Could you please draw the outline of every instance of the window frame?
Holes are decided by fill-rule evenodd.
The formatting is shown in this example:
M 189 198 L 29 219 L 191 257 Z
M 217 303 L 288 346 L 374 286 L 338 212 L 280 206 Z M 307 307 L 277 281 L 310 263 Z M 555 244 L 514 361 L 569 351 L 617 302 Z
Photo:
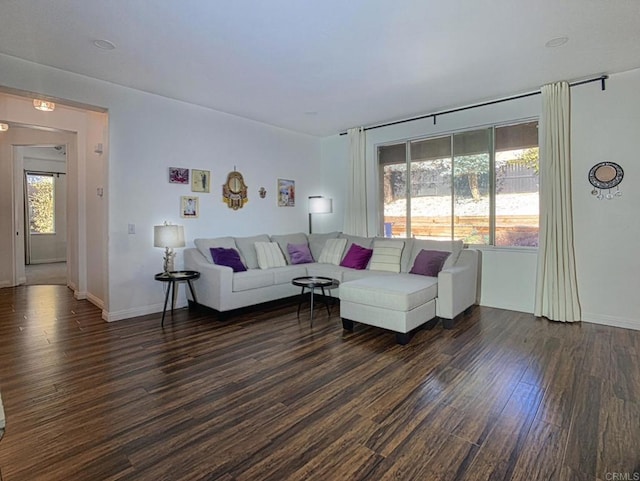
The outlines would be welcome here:
M 528 123 L 537 122 L 538 132 L 540 125 L 540 116 L 532 116 L 445 131 L 381 142 L 374 144 L 376 159 L 376 172 L 377 186 L 376 191 L 378 211 L 378 231 L 384 235 L 384 201 L 382 176 L 384 166 L 380 160 L 380 148 L 401 145 L 405 145 L 405 163 L 408 178 L 405 186 L 406 206 L 405 214 L 406 218 L 406 231 L 409 236 L 413 236 L 411 228 L 411 184 L 409 177 L 411 158 L 411 143 L 445 137 L 450 137 L 452 157 L 452 167 L 451 214 L 452 219 L 451 228 L 451 239 L 453 239 L 454 233 L 455 199 L 453 187 L 454 152 L 454 135 L 484 129 L 491 129 L 489 144 L 489 167 L 490 171 L 489 182 L 489 244 L 465 244 L 465 246 L 487 250 L 520 250 L 529 252 L 538 250 L 537 246 L 512 246 L 496 245 L 496 150 L 496 129 Z M 538 134 L 538 149 L 540 146 L 540 138 Z M 540 196 L 540 187 L 538 187 L 538 196 Z

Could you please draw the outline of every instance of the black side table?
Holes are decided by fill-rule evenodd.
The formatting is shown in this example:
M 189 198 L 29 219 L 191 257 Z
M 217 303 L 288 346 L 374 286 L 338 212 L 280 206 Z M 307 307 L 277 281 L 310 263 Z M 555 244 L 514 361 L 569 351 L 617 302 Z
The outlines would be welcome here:
M 169 295 L 171 291 L 172 293 L 171 313 L 173 314 L 176 291 L 176 284 L 182 281 L 186 281 L 188 285 L 195 304 L 198 304 L 195 292 L 191 283 L 192 280 L 197 280 L 200 276 L 200 272 L 187 270 L 185 271 L 174 271 L 159 273 L 154 276 L 155 280 L 169 283 L 169 285 L 166 292 L 162 316 L 161 327 L 163 327 Z
M 325 289 L 331 289 L 339 286 L 339 281 L 331 278 L 319 276 L 306 276 L 295 278 L 291 281 L 293 285 L 301 287 L 301 292 L 297 312 L 297 316 L 299 320 L 300 308 L 305 296 L 305 289 L 308 289 L 310 294 L 310 322 L 313 326 L 314 299 L 315 289 L 320 288 L 329 317 L 330 315 L 330 310 L 325 291 Z

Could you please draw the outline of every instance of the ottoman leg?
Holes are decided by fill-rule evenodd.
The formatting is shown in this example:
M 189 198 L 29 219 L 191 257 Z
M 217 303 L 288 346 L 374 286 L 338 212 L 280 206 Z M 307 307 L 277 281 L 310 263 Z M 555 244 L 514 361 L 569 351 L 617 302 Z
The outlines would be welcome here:
M 411 338 L 411 334 L 409 333 L 401 333 L 397 332 L 396 335 L 396 342 L 401 345 L 405 345 L 409 342 Z
M 354 328 L 354 324 L 353 321 L 348 319 L 342 318 L 343 329 L 349 331 L 349 332 L 353 332 Z
M 443 328 L 449 330 L 454 328 L 454 319 L 450 319 L 442 318 L 443 326 Z

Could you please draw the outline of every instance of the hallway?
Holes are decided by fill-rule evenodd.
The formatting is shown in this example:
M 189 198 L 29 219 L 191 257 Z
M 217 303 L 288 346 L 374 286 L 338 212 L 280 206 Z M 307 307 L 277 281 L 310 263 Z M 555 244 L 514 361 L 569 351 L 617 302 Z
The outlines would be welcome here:
M 67 285 L 67 266 L 66 262 L 58 262 L 56 263 L 35 264 L 25 265 L 26 281 L 26 285 Z

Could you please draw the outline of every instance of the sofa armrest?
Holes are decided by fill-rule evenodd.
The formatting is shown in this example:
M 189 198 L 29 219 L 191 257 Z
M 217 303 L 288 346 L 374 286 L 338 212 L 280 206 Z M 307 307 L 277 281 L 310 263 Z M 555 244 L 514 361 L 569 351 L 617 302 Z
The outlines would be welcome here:
M 452 319 L 459 314 L 476 303 L 477 293 L 477 289 L 478 251 L 470 249 L 464 249 L 461 253 L 457 263 L 452 267 L 442 270 L 438 276 L 438 295 L 436 305 L 436 315 L 441 318 Z
M 225 310 L 224 302 L 230 298 L 232 292 L 233 276 L 233 270 L 229 267 L 216 265 L 211 263 L 195 248 L 189 248 L 184 251 L 184 261 L 185 269 L 198 271 L 201 274 L 199 279 L 193 284 L 199 303 L 220 311 Z M 189 292 L 189 300 L 192 300 Z

